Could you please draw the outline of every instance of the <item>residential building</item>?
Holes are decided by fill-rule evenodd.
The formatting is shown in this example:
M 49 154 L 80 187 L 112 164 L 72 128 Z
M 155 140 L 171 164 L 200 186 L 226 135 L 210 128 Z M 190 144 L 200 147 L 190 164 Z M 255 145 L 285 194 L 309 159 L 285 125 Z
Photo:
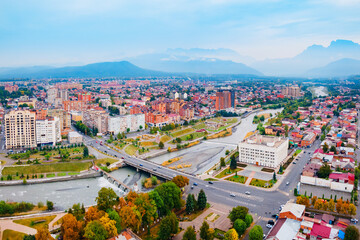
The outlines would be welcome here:
M 83 111 L 87 109 L 88 107 L 86 103 L 87 102 L 81 101 L 63 101 L 63 109 L 66 111 Z
M 44 120 L 36 120 L 36 139 L 37 145 L 43 146 L 44 145 L 50 145 L 55 146 L 57 142 L 60 142 L 61 140 L 60 125 L 60 121 L 58 117 L 48 117 Z
M 300 87 L 296 85 L 292 86 L 287 86 L 284 88 L 283 88 L 281 92 L 282 94 L 283 95 L 287 97 L 295 97 L 293 98 L 300 97 L 302 95 L 300 91 Z
M 215 104 L 216 111 L 217 110 L 221 110 L 229 108 L 235 108 L 235 92 L 233 91 L 220 91 L 216 93 Z
M 60 129 L 62 133 L 66 133 L 71 127 L 71 117 L 70 113 L 69 113 L 62 109 L 49 109 L 47 115 L 51 117 L 55 117 L 59 118 L 60 124 Z
M 23 148 L 21 147 L 29 148 L 36 147 L 36 129 L 35 122 L 36 116 L 35 112 L 32 112 L 28 110 L 13 110 L 6 114 L 4 118 L 5 132 L 5 141 L 6 149 L 17 148 Z
M 108 130 L 108 121 L 109 115 L 103 110 L 88 110 L 83 112 L 83 123 L 89 127 L 89 128 L 98 130 L 98 133 L 106 133 Z
M 267 136 L 257 135 L 253 135 L 242 141 L 238 144 L 239 150 L 239 161 L 242 162 L 267 167 L 276 168 L 286 159 L 289 144 L 289 140 L 286 138 Z
M 109 132 L 116 135 L 117 134 L 121 132 L 126 132 L 128 128 L 132 131 L 136 131 L 140 129 L 144 129 L 145 127 L 145 114 L 136 114 L 132 115 L 126 115 L 114 117 L 109 117 L 108 120 L 108 132 Z
M 5 84 L 5 90 L 11 93 L 15 91 L 18 91 L 19 88 L 18 85 L 15 85 Z

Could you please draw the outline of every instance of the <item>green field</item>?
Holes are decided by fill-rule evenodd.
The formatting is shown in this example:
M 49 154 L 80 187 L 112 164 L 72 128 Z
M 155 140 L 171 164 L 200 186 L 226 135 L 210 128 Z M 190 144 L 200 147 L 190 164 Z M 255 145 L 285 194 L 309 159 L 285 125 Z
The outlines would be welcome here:
M 191 140 L 194 140 L 202 137 L 206 135 L 205 132 L 192 132 L 194 133 L 190 133 L 193 135 L 193 139 Z M 187 136 L 190 136 L 190 134 L 186 135 L 182 136 L 179 138 L 183 141 L 187 141 Z
M 176 137 L 189 133 L 194 132 L 194 129 L 190 128 L 188 128 L 175 132 L 171 133 L 172 136 L 176 138 Z
M 214 177 L 218 178 L 222 178 L 226 176 L 242 170 L 244 169 L 240 168 L 236 168 L 235 170 L 232 170 L 228 168 L 225 169 L 217 175 Z
M 240 183 L 245 183 L 247 179 L 247 177 L 241 176 L 233 176 L 225 179 L 226 180 Z
M 101 164 L 105 165 L 108 161 L 111 165 L 112 164 L 118 161 L 118 159 L 110 158 L 103 158 L 101 159 L 97 159 L 94 161 L 96 165 Z
M 92 166 L 92 162 L 70 162 L 66 163 L 60 163 L 41 165 L 18 166 L 10 167 L 5 167 L 2 172 L 3 175 L 16 175 L 17 171 L 20 175 L 23 174 L 28 174 L 41 173 L 62 172 L 66 172 L 75 171 L 79 172 L 85 170 L 86 170 Z
M 267 181 L 253 178 L 250 183 L 250 185 L 266 188 L 272 187 L 273 185 L 273 180 Z
M 170 141 L 172 138 L 171 137 L 167 135 L 163 135 L 160 139 L 160 141 L 162 141 L 164 143 Z
M 49 224 L 56 216 L 54 215 L 52 216 L 38 217 L 34 218 L 22 219 L 18 220 L 14 220 L 13 222 L 19 224 L 34 228 L 44 227 L 44 226 Z M 40 223 L 35 223 L 38 222 Z
M 3 234 L 2 238 L 5 240 L 9 239 L 10 240 L 23 240 L 23 239 L 26 234 L 19 232 L 7 229 L 7 230 L 4 231 Z
M 125 148 L 125 152 L 129 155 L 135 155 L 136 151 L 137 153 L 138 148 L 131 144 L 129 145 Z

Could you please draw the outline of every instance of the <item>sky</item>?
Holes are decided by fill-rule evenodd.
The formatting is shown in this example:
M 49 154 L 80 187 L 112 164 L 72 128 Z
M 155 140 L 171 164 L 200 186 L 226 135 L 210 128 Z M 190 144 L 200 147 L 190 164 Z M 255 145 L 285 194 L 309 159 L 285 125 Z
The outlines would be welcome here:
M 141 54 L 164 51 L 169 48 L 227 48 L 235 50 L 240 54 L 260 60 L 267 59 L 292 57 L 300 53 L 307 47 L 314 44 L 329 45 L 332 40 L 345 39 L 360 43 L 360 0 L 58 0 L 0 0 L 0 67 L 44 65 L 58 66 L 83 64 L 102 61 L 114 61 Z

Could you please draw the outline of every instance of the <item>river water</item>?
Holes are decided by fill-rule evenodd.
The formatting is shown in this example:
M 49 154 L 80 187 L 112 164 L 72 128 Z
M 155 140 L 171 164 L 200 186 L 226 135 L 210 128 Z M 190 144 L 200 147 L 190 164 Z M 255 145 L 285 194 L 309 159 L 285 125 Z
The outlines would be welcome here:
M 29 185 L 5 186 L 0 187 L 0 200 L 19 201 L 31 202 L 35 204 L 39 202 L 45 203 L 48 200 L 53 202 L 56 209 L 61 210 L 69 208 L 75 203 L 82 203 L 86 206 L 95 204 L 95 199 L 99 190 L 103 187 L 112 187 L 120 197 L 124 192 L 109 182 L 103 177 L 94 178 L 52 183 L 48 183 Z M 251 123 L 255 114 L 251 114 L 246 118 L 242 120 L 241 124 L 234 129 L 232 135 L 224 138 L 208 140 L 190 148 L 175 152 L 166 154 L 149 160 L 151 161 L 161 163 L 169 159 L 180 156 L 183 163 L 189 162 L 193 165 L 189 168 L 184 169 L 184 171 L 196 174 L 200 174 L 212 167 L 215 163 L 219 162 L 220 157 L 225 156 L 225 151 L 235 149 L 237 143 L 242 140 L 249 131 L 254 131 L 257 125 Z M 141 189 L 141 180 L 150 176 L 147 173 L 139 172 L 130 167 L 125 167 L 111 173 L 113 176 L 131 187 L 136 183 Z M 276 110 L 267 110 L 260 113 L 271 113 L 274 115 L 282 109 Z

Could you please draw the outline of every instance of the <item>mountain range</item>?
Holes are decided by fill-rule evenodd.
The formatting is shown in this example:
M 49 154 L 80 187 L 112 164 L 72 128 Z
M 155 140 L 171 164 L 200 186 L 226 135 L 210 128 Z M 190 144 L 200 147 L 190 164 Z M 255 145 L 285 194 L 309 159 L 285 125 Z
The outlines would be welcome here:
M 325 47 L 321 45 L 313 45 L 307 48 L 301 53 L 292 58 L 274 59 L 269 59 L 261 61 L 257 61 L 253 58 L 241 55 L 234 50 L 222 48 L 218 49 L 205 49 L 197 48 L 185 49 L 179 48 L 165 50 L 167 51 L 140 55 L 135 57 L 127 58 L 114 62 L 107 62 L 95 63 L 82 66 L 70 66 L 57 68 L 48 66 L 41 66 L 14 68 L 0 68 L 0 78 L 58 78 L 81 77 L 139 77 L 162 76 L 170 76 L 174 74 L 182 74 L 186 75 L 197 74 L 232 74 L 280 76 L 313 77 L 343 77 L 360 74 L 360 44 L 347 40 L 337 40 L 332 42 L 329 46 Z

